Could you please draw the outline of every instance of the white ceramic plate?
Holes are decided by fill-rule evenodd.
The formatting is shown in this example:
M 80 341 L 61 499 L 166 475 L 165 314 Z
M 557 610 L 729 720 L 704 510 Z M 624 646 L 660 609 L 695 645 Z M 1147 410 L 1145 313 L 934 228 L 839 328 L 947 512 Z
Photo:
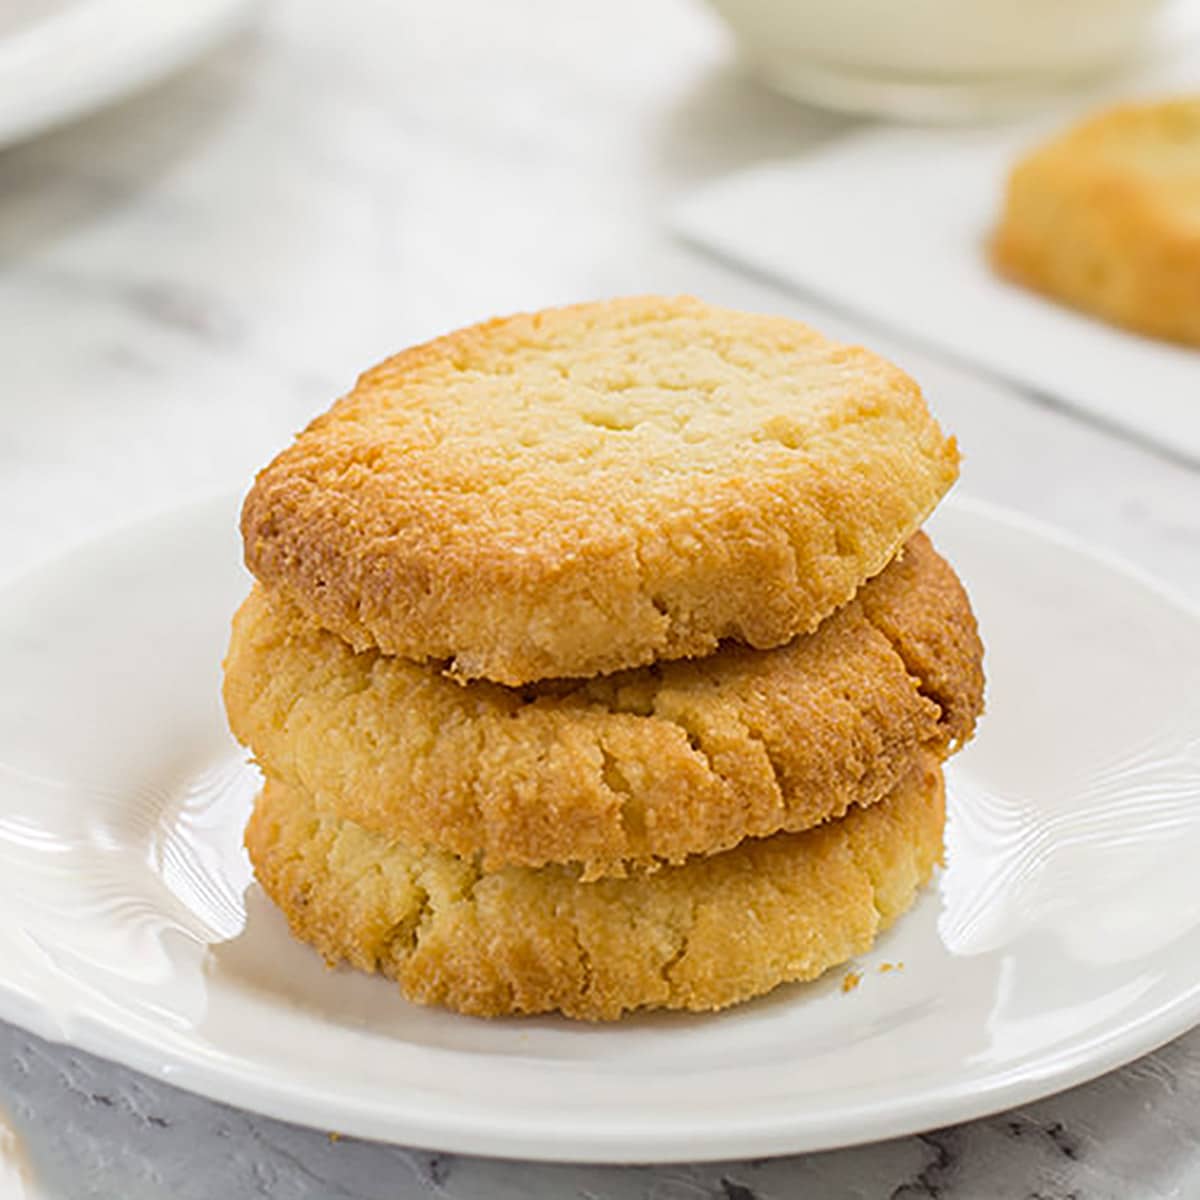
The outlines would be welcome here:
M 1200 1020 L 1200 618 L 1137 575 L 1045 530 L 972 502 L 948 504 L 934 521 L 936 538 L 970 587 L 988 645 L 989 711 L 978 738 L 952 767 L 949 866 L 912 914 L 859 963 L 860 986 L 844 994 L 841 972 L 714 1017 L 651 1015 L 603 1028 L 550 1019 L 485 1022 L 407 1005 L 387 982 L 325 968 L 314 953 L 294 942 L 250 878 L 239 835 L 256 782 L 225 730 L 217 689 L 229 615 L 244 591 L 232 499 L 192 507 L 85 548 L 0 593 L 0 1016 L 222 1100 L 332 1130 L 451 1150 L 557 1160 L 694 1160 L 818 1149 L 920 1130 L 1034 1099 L 1130 1060 Z
M 5 0 L 0 5 L 0 146 L 19 141 L 91 110 L 160 79 L 206 50 L 247 16 L 254 0 Z

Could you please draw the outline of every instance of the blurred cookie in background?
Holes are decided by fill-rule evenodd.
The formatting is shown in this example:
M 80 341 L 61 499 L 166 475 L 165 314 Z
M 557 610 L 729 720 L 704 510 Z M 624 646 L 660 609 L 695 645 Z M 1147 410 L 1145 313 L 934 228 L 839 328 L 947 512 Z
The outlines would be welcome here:
M 1097 115 L 1041 146 L 1017 164 L 1009 179 L 1003 213 L 991 245 L 992 261 L 1000 272 L 1017 282 L 1108 321 L 1154 337 L 1200 347 L 1200 95 L 1119 106 Z

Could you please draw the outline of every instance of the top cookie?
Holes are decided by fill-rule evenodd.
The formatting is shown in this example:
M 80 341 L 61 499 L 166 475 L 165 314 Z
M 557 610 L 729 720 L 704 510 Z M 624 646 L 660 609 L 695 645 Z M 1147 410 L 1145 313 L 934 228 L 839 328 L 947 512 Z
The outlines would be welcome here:
M 710 652 L 726 637 L 766 649 L 810 630 L 885 566 L 957 477 L 957 449 L 931 418 L 917 385 L 897 368 L 862 348 L 838 345 L 794 321 L 713 308 L 696 300 L 649 297 L 588 304 L 486 322 L 403 352 L 363 375 L 352 392 L 314 422 L 259 475 L 243 507 L 242 526 L 247 564 L 254 574 L 353 645 L 419 660 L 445 660 L 452 674 L 516 685 L 548 677 L 590 675 Z
M 1115 323 L 1155 336 L 1200 347 L 1200 96 L 1122 106 L 1096 116 L 1038 149 L 1018 164 L 1010 177 L 1003 216 L 992 245 L 995 266 L 1015 280 Z

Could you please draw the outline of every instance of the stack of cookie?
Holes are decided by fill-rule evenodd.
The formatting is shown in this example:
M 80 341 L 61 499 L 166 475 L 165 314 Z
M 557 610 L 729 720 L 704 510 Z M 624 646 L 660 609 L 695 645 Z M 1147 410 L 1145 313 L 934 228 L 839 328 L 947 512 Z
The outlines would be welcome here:
M 957 456 L 907 375 L 863 349 L 834 344 L 795 322 L 716 309 L 695 301 L 641 297 L 491 321 L 405 352 L 375 368 L 259 475 L 242 512 L 246 562 L 259 581 L 235 619 L 224 692 L 231 725 L 267 776 L 245 837 L 258 878 L 298 934 L 329 958 L 394 977 L 410 998 L 482 1015 L 554 1011 L 604 1020 L 643 1006 L 711 1010 L 820 973 L 862 951 L 913 899 L 942 856 L 942 759 L 971 735 L 982 701 L 981 645 L 962 586 L 918 528 L 957 476 Z

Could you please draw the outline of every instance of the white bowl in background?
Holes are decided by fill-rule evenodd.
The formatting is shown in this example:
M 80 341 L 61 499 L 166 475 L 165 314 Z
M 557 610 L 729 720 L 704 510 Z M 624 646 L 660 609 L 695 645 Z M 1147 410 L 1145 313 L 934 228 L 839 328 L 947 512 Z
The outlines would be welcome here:
M 709 0 L 731 28 L 747 61 L 770 85 L 797 98 L 834 108 L 913 119 L 968 119 L 1028 105 L 1132 60 L 1146 43 L 1162 0 L 894 0 Z

